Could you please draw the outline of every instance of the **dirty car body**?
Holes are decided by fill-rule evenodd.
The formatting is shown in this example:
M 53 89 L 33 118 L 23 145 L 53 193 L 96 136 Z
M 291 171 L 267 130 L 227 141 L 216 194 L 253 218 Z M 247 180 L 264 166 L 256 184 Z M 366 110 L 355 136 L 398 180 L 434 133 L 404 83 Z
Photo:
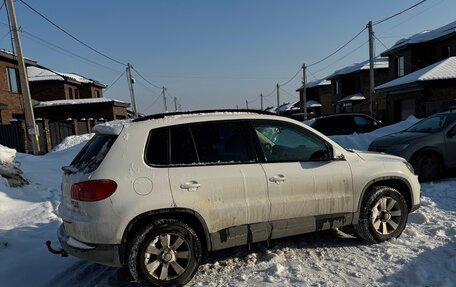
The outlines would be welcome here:
M 111 266 L 128 266 L 134 278 L 145 285 L 182 285 L 192 278 L 204 252 L 216 250 L 309 232 L 352 225 L 361 237 L 372 242 L 381 242 L 400 235 L 405 226 L 408 213 L 418 208 L 420 202 L 419 183 L 410 166 L 404 159 L 395 156 L 347 151 L 321 133 L 293 120 L 267 114 L 248 111 L 201 111 L 184 113 L 157 115 L 120 124 L 96 127 L 94 136 L 65 170 L 62 182 L 63 200 L 58 210 L 63 221 L 58 234 L 63 249 L 71 255 Z

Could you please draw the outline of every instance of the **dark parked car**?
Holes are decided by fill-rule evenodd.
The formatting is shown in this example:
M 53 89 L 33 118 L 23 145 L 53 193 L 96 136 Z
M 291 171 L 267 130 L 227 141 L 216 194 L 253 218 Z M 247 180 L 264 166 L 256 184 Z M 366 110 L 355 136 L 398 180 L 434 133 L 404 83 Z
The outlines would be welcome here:
M 370 132 L 380 127 L 381 123 L 373 118 L 367 115 L 358 113 L 349 113 L 345 114 L 338 114 L 316 118 L 312 124 L 311 122 L 311 127 L 315 129 L 328 136 L 335 135 L 343 135 L 357 133 L 363 133 Z
M 387 153 L 403 157 L 412 164 L 421 181 L 430 181 L 439 178 L 445 170 L 456 168 L 456 110 L 451 111 L 435 114 L 420 121 L 411 127 L 401 132 L 381 137 L 373 141 L 369 147 L 369 150 Z

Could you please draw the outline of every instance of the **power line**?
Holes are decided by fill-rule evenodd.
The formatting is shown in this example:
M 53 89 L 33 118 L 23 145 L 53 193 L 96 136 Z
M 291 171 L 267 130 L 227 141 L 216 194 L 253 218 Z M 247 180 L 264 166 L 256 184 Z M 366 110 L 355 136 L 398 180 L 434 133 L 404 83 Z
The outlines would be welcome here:
M 284 83 L 278 85 L 283 86 L 284 86 L 291 82 L 294 78 L 296 78 L 297 75 L 302 71 L 302 67 L 300 67 L 300 68 L 296 73 L 294 76 Z
M 76 41 L 81 44 L 98 54 L 114 62 L 124 66 L 128 65 L 111 57 L 101 52 L 87 44 L 81 40 L 74 36 L 58 25 L 52 21 L 47 17 L 38 11 L 22 0 L 17 0 L 19 1 L 31 10 L 37 14 L 55 27 Z
M 148 80 L 140 73 L 133 67 L 134 68 L 132 68 L 135 73 L 139 76 L 150 85 L 158 89 L 162 89 L 162 87 L 158 87 L 160 86 L 154 84 Z
M 162 95 L 160 93 L 153 101 L 150 105 L 145 108 L 144 111 L 146 111 L 150 109 L 158 100 L 159 99 L 160 99 Z
M 404 13 L 409 10 L 412 9 L 417 6 L 422 4 L 428 0 L 423 0 L 419 2 L 397 13 L 381 20 L 377 21 L 372 24 L 374 26 L 380 24 L 393 18 Z
M 366 27 L 364 28 L 352 38 L 347 42 L 332 53 L 320 60 L 313 63 L 309 65 L 305 65 L 308 67 L 306 68 L 311 67 L 320 63 L 326 60 L 337 53 L 353 41 L 367 29 Z
M 109 84 L 105 90 L 106 91 L 107 91 L 116 84 L 119 79 L 126 73 L 126 70 L 122 72 L 114 82 L 110 85 Z
M 348 53 L 334 61 L 329 64 L 321 69 L 316 71 L 315 73 L 317 74 L 325 70 L 331 66 L 344 59 L 358 50 L 364 46 L 369 42 L 367 40 L 360 45 L 354 49 L 352 50 Z
M 23 36 L 30 40 L 34 41 L 55 51 L 57 51 L 68 56 L 72 56 L 85 61 L 88 63 L 93 64 L 95 65 L 114 72 L 119 74 L 119 71 L 111 68 L 107 66 L 84 57 L 73 52 L 62 47 L 52 43 L 40 37 L 23 30 L 20 31 L 23 33 Z
M 418 69 L 422 69 L 414 65 L 410 62 L 404 57 L 404 59 L 405 63 L 418 70 Z M 387 49 L 389 49 L 381 40 L 374 35 L 374 37 L 381 45 Z M 397 57 L 401 56 L 400 55 L 394 52 L 391 53 Z

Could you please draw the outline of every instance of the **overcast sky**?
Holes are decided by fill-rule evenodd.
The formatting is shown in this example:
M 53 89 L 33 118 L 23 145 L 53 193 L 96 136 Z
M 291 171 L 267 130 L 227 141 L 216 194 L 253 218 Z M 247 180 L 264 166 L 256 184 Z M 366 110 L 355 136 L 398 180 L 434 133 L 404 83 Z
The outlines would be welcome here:
M 167 87 L 170 97 L 176 97 L 184 109 L 233 108 L 237 105 L 245 108 L 245 100 L 250 100 L 250 107 L 260 107 L 259 94 L 270 95 L 265 101 L 265 105 L 273 105 L 276 101 L 274 91 L 276 83 L 285 83 L 297 72 L 303 63 L 311 64 L 330 54 L 362 30 L 369 20 L 376 21 L 394 14 L 420 1 L 418 0 L 351 0 L 337 1 L 322 0 L 314 1 L 292 0 L 144 0 L 140 1 L 86 0 L 71 1 L 63 0 L 23 0 L 69 32 L 101 52 L 123 63 L 129 62 L 154 85 Z M 17 17 L 23 31 L 22 40 L 24 53 L 44 66 L 60 72 L 74 72 L 111 85 L 126 68 L 97 54 L 78 43 L 51 25 L 29 9 L 20 1 L 15 1 Z M 428 0 L 416 8 L 374 27 L 375 34 L 388 48 L 400 39 L 425 30 L 437 28 L 456 20 L 456 0 Z M 327 76 L 337 69 L 368 59 L 367 30 L 358 38 L 336 55 L 318 65 L 309 68 L 308 81 Z M 148 113 L 163 112 L 163 101 L 159 98 L 160 90 L 152 86 L 136 75 L 135 89 L 139 112 Z M 115 85 L 105 91 L 106 97 L 130 102 L 126 79 L 124 75 Z M 281 88 L 281 101 L 296 101 L 299 95 L 294 91 L 302 84 L 300 75 Z M 0 15 L 0 47 L 11 51 L 11 43 L 8 31 L 6 10 L 2 8 Z M 376 45 L 377 54 L 386 49 L 377 40 Z M 65 48 L 65 53 L 53 45 Z M 78 58 L 69 52 L 84 58 Z

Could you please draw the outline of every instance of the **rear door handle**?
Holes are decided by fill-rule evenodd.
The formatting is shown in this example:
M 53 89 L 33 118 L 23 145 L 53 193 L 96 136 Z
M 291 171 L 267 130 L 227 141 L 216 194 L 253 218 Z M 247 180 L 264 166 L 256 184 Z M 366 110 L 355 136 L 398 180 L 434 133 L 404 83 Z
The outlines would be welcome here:
M 286 179 L 286 177 L 284 175 L 280 174 L 273 176 L 269 178 L 269 181 L 274 182 L 278 184 L 283 183 Z
M 187 189 L 189 191 L 195 191 L 202 185 L 197 182 L 197 181 L 192 180 L 180 185 L 180 188 L 183 189 Z

